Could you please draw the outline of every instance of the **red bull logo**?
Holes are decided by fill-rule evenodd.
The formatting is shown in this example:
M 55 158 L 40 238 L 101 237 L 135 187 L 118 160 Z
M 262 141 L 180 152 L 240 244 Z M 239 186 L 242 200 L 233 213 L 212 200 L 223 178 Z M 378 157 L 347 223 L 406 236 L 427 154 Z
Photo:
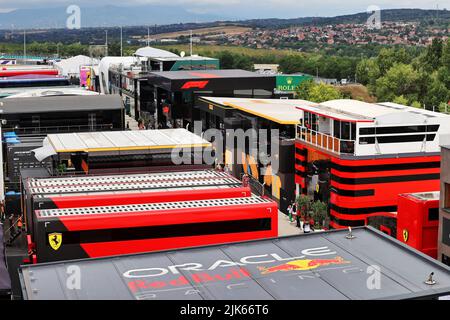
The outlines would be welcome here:
M 282 271 L 291 271 L 295 270 L 299 271 L 306 270 L 310 270 L 318 268 L 322 266 L 337 265 L 348 264 L 352 262 L 346 261 L 341 257 L 337 257 L 333 259 L 308 259 L 296 260 L 272 267 L 258 267 L 262 274 L 269 274 Z

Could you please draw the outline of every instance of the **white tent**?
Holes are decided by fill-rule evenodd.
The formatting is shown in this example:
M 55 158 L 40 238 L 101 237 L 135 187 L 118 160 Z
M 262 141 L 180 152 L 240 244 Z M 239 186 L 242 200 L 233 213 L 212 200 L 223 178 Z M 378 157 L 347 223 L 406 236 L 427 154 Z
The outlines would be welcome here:
M 171 52 L 147 46 L 139 49 L 134 53 L 135 56 L 140 57 L 163 58 L 170 58 L 179 57 L 179 56 Z
M 74 76 L 79 77 L 80 73 L 80 67 L 83 66 L 92 65 L 96 65 L 100 62 L 96 59 L 81 55 L 79 55 L 67 59 L 61 60 L 61 61 L 54 64 L 56 68 L 60 70 L 61 75 L 66 76 Z
M 114 57 L 111 56 L 107 57 L 103 57 L 98 66 L 98 73 L 96 70 L 95 73 L 99 76 L 100 84 L 100 92 L 103 94 L 109 94 L 109 72 L 108 74 L 109 69 L 112 65 L 116 65 L 120 64 L 124 67 L 129 67 L 129 66 L 138 62 L 138 57 L 128 57 L 130 56 L 122 57 Z

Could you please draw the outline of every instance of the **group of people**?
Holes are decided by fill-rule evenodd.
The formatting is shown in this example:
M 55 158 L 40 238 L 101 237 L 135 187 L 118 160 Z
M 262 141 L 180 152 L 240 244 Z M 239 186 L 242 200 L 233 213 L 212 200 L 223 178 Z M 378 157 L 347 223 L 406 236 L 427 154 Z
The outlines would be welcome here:
M 314 232 L 314 219 L 311 217 L 307 215 L 303 215 L 300 211 L 297 205 L 297 203 L 293 202 L 291 202 L 287 209 L 288 213 L 288 216 L 291 223 L 296 223 L 296 227 L 300 229 L 304 233 L 309 233 Z

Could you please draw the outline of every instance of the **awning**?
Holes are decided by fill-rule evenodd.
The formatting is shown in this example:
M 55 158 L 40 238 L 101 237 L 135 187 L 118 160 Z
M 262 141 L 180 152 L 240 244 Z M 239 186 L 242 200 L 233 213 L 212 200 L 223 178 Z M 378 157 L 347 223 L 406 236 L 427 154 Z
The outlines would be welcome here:
M 50 157 L 57 154 L 57 153 L 53 147 L 48 140 L 48 138 L 45 138 L 43 142 L 43 147 L 32 150 L 32 151 L 34 154 L 36 159 L 40 162 L 41 162 Z

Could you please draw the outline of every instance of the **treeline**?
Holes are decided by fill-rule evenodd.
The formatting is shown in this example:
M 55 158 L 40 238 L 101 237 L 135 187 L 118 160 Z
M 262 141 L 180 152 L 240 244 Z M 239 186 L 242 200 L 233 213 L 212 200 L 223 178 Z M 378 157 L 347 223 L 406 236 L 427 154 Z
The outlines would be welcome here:
M 27 44 L 26 49 L 27 55 L 33 55 L 51 57 L 70 57 L 78 55 L 83 55 L 90 56 L 90 46 L 85 44 L 77 43 L 66 44 L 51 42 L 32 42 Z M 0 54 L 23 55 L 24 49 L 23 44 L 4 43 L 0 43 Z M 113 56 L 120 56 L 120 43 L 117 41 L 111 41 L 108 46 L 108 55 Z M 136 46 L 124 46 L 124 55 L 132 55 L 138 47 Z
M 279 71 L 286 74 L 300 73 L 304 73 L 325 78 L 330 78 L 339 80 L 344 79 L 354 79 L 357 65 L 362 58 L 334 56 L 320 54 L 292 52 L 279 50 L 265 50 L 258 54 L 246 54 L 244 50 L 241 52 L 234 50 L 233 51 L 226 49 L 220 51 L 204 49 L 195 51 L 198 54 L 219 59 L 223 69 L 239 69 L 252 70 L 254 64 L 279 64 Z M 171 48 L 170 51 L 179 54 L 180 50 Z
M 412 106 L 443 111 L 447 109 L 447 105 L 450 100 L 450 40 L 444 43 L 441 39 L 435 38 L 432 43 L 423 53 L 416 57 L 412 56 L 404 49 L 382 49 L 377 57 L 368 59 L 364 59 L 358 64 L 356 73 L 358 81 L 367 86 L 371 94 L 377 97 L 378 101 L 391 101 Z

